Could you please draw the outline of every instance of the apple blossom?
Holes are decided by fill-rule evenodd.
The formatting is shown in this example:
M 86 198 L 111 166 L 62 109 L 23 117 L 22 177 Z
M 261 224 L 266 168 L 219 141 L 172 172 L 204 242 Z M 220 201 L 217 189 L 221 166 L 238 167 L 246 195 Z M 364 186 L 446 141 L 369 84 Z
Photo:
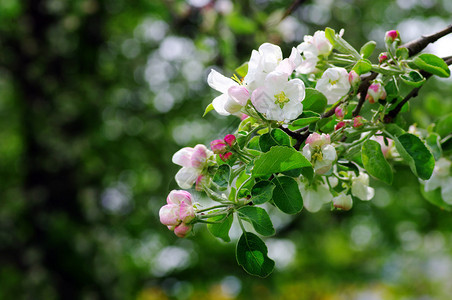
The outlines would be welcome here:
M 287 122 L 296 118 L 302 113 L 303 109 L 302 101 L 305 96 L 305 87 L 303 82 L 299 79 L 294 79 L 288 80 L 287 75 L 279 72 L 273 72 L 266 77 L 266 78 L 263 86 L 260 87 L 253 92 L 251 96 L 251 101 L 258 112 L 263 113 L 268 120 L 274 120 L 282 122 Z
M 235 135 L 231 134 L 229 134 L 225 136 L 224 141 L 227 145 L 231 147 L 235 144 L 236 140 L 236 139 Z
M 339 67 L 333 67 L 328 69 L 323 73 L 322 77 L 318 80 L 316 85 L 316 89 L 325 95 L 328 101 L 328 104 L 333 104 L 347 94 L 350 89 L 349 74 L 346 69 Z
M 427 192 L 432 191 L 438 188 L 442 189 L 441 190 L 441 195 L 443 200 L 447 203 L 452 205 L 452 183 L 451 168 L 452 162 L 447 159 L 443 157 L 436 161 L 432 176 L 428 180 L 424 181 L 424 190 Z
M 399 32 L 396 30 L 389 30 L 391 31 L 387 31 L 385 35 L 385 42 L 388 43 L 392 43 L 398 39 L 399 39 Z
M 317 174 L 323 174 L 327 172 L 331 169 L 332 164 L 336 159 L 337 156 L 335 148 L 330 144 L 330 137 L 328 134 L 324 134 L 312 133 L 306 140 L 306 144 L 302 150 L 303 155 L 313 164 L 314 169 Z
M 356 116 L 353 120 L 353 127 L 356 128 L 360 127 L 364 125 L 363 120 L 364 119 L 360 116 Z
M 346 125 L 346 122 L 342 121 L 341 121 L 336 124 L 334 129 L 337 130 L 338 130 Z
M 356 87 L 361 81 L 361 79 L 357 72 L 353 70 L 349 72 L 348 78 L 349 82 L 352 87 Z
M 183 148 L 175 153 L 172 158 L 172 162 L 183 167 L 178 171 L 175 177 L 176 181 L 180 187 L 186 189 L 191 188 L 199 176 L 204 173 L 208 165 L 209 161 L 213 155 L 212 151 L 208 150 L 204 145 L 198 144 L 194 148 L 188 147 Z
M 340 106 L 339 106 L 335 108 L 335 114 L 338 119 L 343 119 L 345 115 L 344 109 Z
M 369 176 L 365 173 L 360 173 L 359 176 L 355 176 L 355 173 L 353 173 L 352 178 L 352 185 L 351 189 L 352 195 L 362 200 L 363 200 L 367 201 L 372 199 L 373 198 L 375 194 L 375 190 L 371 187 L 369 187 Z
M 333 197 L 328 187 L 328 185 L 324 184 L 311 185 L 303 183 L 298 185 L 300 192 L 303 198 L 303 204 L 306 209 L 307 210 L 312 213 L 318 212 L 321 208 L 323 204 L 327 203 L 332 201 Z
M 259 47 L 258 51 L 254 50 L 252 52 L 250 60 L 248 64 L 248 72 L 243 81 L 249 91 L 251 92 L 263 85 L 267 75 L 275 71 L 286 74 L 288 77 L 301 62 L 301 57 L 298 51 L 294 47 L 289 58 L 283 60 L 282 52 L 279 46 L 274 45 L 270 43 L 264 43 Z
M 392 139 L 386 138 L 380 135 L 375 135 L 377 136 L 373 136 L 369 139 L 377 141 L 380 144 L 382 152 L 384 156 L 385 157 L 389 157 L 391 153 L 395 151 L 394 147 L 394 143 Z
M 232 152 L 226 152 L 228 153 L 221 154 L 219 155 L 222 160 L 225 161 L 229 160 L 232 155 Z
M 379 58 L 378 56 L 379 64 L 381 64 L 387 60 L 388 60 L 389 57 L 387 52 L 382 52 L 384 53 L 380 53 Z
M 159 212 L 160 221 L 162 224 L 167 226 L 170 230 L 174 231 L 176 235 L 180 237 L 184 237 L 188 234 L 192 227 L 189 223 L 195 219 L 195 214 L 192 202 L 192 196 L 189 192 L 181 190 L 174 190 L 170 192 L 167 198 L 167 204 L 162 207 Z
M 367 92 L 366 99 L 367 100 L 372 104 L 379 100 L 380 99 L 385 99 L 386 97 L 386 92 L 383 86 L 380 82 L 373 82 L 369 87 Z
M 332 46 L 328 39 L 325 36 L 325 31 L 316 31 L 314 36 L 306 35 L 304 38 L 304 42 L 297 46 L 297 50 L 302 54 L 303 60 L 298 68 L 296 69 L 298 73 L 304 74 L 308 74 L 314 72 L 316 68 L 316 65 L 319 60 L 319 56 L 328 56 L 332 50 Z
M 332 199 L 334 207 L 339 209 L 347 211 L 351 209 L 353 205 L 353 201 L 350 195 L 347 195 L 343 193 L 342 193 Z
M 218 72 L 212 69 L 208 76 L 207 81 L 210 87 L 222 93 L 223 94 L 215 98 L 212 102 L 214 109 L 221 115 L 225 115 L 225 116 L 239 112 L 241 108 L 245 105 L 250 97 L 249 93 L 246 87 L 241 85 L 235 81 L 230 78 L 224 76 Z
M 210 145 L 213 152 L 213 153 L 217 154 L 221 154 L 227 151 L 227 146 L 224 140 L 217 139 L 212 141 L 211 141 Z

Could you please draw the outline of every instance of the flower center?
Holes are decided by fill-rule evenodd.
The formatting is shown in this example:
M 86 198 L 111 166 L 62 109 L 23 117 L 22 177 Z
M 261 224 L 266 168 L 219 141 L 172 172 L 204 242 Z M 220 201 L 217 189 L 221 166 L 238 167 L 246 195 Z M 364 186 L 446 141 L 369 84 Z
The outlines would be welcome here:
M 311 157 L 311 161 L 314 163 L 318 161 L 319 161 L 319 162 L 323 160 L 323 156 L 322 152 L 321 147 L 315 147 L 314 151 L 312 152 L 314 152 Z
M 280 105 L 278 106 L 282 109 L 286 103 L 288 103 L 290 100 L 285 94 L 283 91 L 278 94 L 274 95 L 275 99 L 275 104 Z
M 333 85 L 337 84 L 338 80 L 332 80 L 330 79 L 329 81 L 331 85 Z

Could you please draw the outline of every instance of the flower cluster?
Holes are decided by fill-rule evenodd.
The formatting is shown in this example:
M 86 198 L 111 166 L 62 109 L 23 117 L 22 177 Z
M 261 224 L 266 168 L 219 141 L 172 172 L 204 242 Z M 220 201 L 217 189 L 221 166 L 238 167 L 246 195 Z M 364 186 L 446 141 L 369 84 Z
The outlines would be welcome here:
M 249 61 L 231 79 L 212 69 L 207 78 L 208 84 L 220 93 L 205 110 L 214 110 L 221 115 L 235 115 L 242 120 L 236 131 L 210 143 L 210 151 L 203 145 L 183 148 L 174 154 L 173 162 L 181 166 L 175 177 L 180 189 L 194 189 L 218 203 L 200 210 L 194 208 L 191 194 L 186 191 L 172 191 L 160 212 L 160 221 L 181 238 L 187 236 L 195 223 L 206 223 L 213 236 L 229 241 L 228 232 L 233 221 L 237 219 L 243 232 L 237 247 L 237 260 L 249 273 L 264 277 L 271 272 L 274 262 L 268 257 L 264 242 L 242 224 L 249 222 L 258 234 L 266 236 L 276 233 L 264 205 L 272 205 L 284 213 L 295 214 L 304 208 L 314 214 L 328 205 L 332 211 L 347 211 L 360 202 L 373 199 L 376 191 L 370 186 L 374 179 L 391 185 L 394 175 L 393 169 L 401 163 L 407 164 L 424 185 L 424 193 L 429 201 L 445 209 L 452 210 L 452 198 L 451 159 L 445 157 L 441 148 L 452 140 L 446 129 L 450 121 L 443 121 L 437 132 L 430 128 L 424 131 L 406 130 L 393 122 L 407 102 L 427 78 L 421 77 L 427 72 L 446 78 L 451 73 L 444 61 L 430 54 L 423 54 L 411 59 L 414 50 L 401 47 L 400 33 L 394 29 L 385 34 L 386 51 L 380 55 L 376 64 L 369 61 L 376 44 L 372 40 L 362 46 L 359 52 L 343 38 L 343 34 L 328 28 L 308 37 L 285 58 L 279 46 L 267 43 L 252 51 Z M 414 89 L 404 100 L 398 87 L 401 83 Z M 246 251 L 256 252 L 265 268 L 250 258 Z

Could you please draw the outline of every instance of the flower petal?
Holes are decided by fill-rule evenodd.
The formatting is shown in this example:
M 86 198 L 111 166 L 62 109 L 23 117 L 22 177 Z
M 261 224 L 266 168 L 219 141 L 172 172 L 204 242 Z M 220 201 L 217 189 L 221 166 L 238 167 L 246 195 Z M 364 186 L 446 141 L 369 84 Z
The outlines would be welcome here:
M 172 162 L 183 167 L 191 167 L 191 157 L 194 150 L 194 149 L 190 147 L 186 147 L 181 149 L 174 154 L 172 158 Z
M 193 168 L 184 167 L 179 170 L 175 176 L 175 179 L 179 186 L 184 189 L 188 189 L 192 187 L 196 180 L 199 175 L 199 171 L 197 169 Z
M 222 94 L 214 99 L 212 102 L 212 104 L 215 110 L 218 114 L 226 116 L 230 115 L 230 113 L 225 110 L 225 106 L 228 100 L 228 95 L 226 94 Z
M 226 77 L 213 69 L 212 69 L 208 76 L 207 81 L 210 87 L 224 94 L 226 94 L 229 87 L 236 85 L 238 85 L 238 83 L 237 83 L 231 79 Z
M 178 205 L 183 201 L 190 204 L 192 203 L 192 196 L 189 192 L 182 190 L 172 190 L 169 194 L 167 198 L 167 203 L 170 204 L 174 204 Z
M 175 204 L 167 204 L 160 208 L 159 212 L 160 222 L 165 225 L 168 226 L 173 226 L 178 225 L 181 221 L 179 218 L 179 206 Z

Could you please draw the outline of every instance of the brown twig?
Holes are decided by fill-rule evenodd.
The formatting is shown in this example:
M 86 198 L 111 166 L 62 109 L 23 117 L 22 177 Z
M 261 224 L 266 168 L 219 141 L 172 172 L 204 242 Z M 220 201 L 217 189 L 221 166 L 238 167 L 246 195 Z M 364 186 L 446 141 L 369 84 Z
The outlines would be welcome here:
M 420 86 L 415 88 L 396 106 L 396 107 L 385 115 L 383 121 L 386 123 L 390 123 L 395 119 L 402 109 L 405 104 L 411 99 L 417 96 L 419 91 L 422 87 L 423 85 Z M 447 65 L 451 65 L 452 63 L 452 56 L 448 56 L 448 57 L 443 58 Z M 426 80 L 432 76 L 432 74 L 424 71 L 419 72 L 423 75 Z
M 452 33 L 452 24 L 451 24 L 444 29 L 438 32 L 431 35 L 426 36 L 422 36 L 419 38 L 413 41 L 407 43 L 401 46 L 407 48 L 409 52 L 409 56 L 412 56 L 417 54 L 427 47 L 430 43 L 434 43 L 436 41 L 440 38 L 450 33 Z
M 289 8 L 285 11 L 280 21 L 280 22 L 293 13 L 299 6 L 303 4 L 306 0 L 297 0 L 293 1 Z

